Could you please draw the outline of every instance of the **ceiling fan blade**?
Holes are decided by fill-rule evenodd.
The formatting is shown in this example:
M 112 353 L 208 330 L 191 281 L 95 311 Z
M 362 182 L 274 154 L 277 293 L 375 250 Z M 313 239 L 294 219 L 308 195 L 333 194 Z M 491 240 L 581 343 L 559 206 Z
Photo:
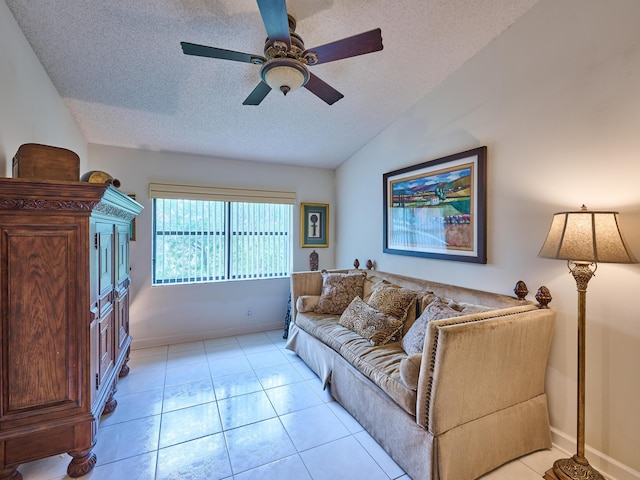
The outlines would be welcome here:
M 310 91 L 328 104 L 331 105 L 345 96 L 339 92 L 322 80 L 313 74 L 309 72 L 309 78 L 304 87 Z
M 185 42 L 181 42 L 182 49 L 184 54 L 196 56 L 230 60 L 249 63 L 260 64 L 266 61 L 266 59 L 259 55 L 255 55 L 234 51 L 227 50 L 214 47 L 206 46 Z
M 259 105 L 261 102 L 267 95 L 271 91 L 271 87 L 265 83 L 266 82 L 261 81 L 248 96 L 243 103 L 243 105 Z
M 318 57 L 318 61 L 314 64 L 319 64 L 379 51 L 383 49 L 381 30 L 382 29 L 378 28 L 373 30 L 329 43 L 307 50 L 315 52 Z
M 291 45 L 289 26 L 285 0 L 257 0 L 257 2 L 269 40 L 274 41 L 283 41 L 287 46 L 288 51 Z

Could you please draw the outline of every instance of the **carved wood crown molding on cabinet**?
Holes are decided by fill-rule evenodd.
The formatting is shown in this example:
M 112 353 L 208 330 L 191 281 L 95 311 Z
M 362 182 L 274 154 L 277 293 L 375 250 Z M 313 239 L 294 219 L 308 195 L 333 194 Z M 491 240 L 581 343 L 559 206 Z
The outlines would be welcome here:
M 97 204 L 96 202 L 59 201 L 46 199 L 0 198 L 0 209 L 7 210 L 15 210 L 66 211 L 72 211 L 91 212 Z
M 100 184 L 81 182 L 28 181 L 20 179 L 0 179 L 0 210 L 49 211 L 59 211 L 89 213 L 96 211 L 120 218 L 126 221 L 130 222 L 138 215 L 140 206 L 134 201 L 133 206 L 130 198 L 115 188 L 105 184 Z M 61 196 L 60 187 L 64 187 L 68 191 Z M 32 190 L 26 192 L 24 186 L 32 185 Z

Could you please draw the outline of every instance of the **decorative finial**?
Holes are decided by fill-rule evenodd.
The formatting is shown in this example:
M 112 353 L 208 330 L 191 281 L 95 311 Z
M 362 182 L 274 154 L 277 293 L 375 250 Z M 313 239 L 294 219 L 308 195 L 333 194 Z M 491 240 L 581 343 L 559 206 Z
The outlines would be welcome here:
M 525 298 L 529 292 L 527 287 L 524 281 L 520 280 L 516 283 L 514 290 L 514 292 L 519 300 L 525 300 Z
M 535 296 L 536 299 L 539 303 L 539 308 L 548 308 L 548 304 L 552 301 L 552 297 L 549 290 L 546 286 L 541 286 L 538 290 Z

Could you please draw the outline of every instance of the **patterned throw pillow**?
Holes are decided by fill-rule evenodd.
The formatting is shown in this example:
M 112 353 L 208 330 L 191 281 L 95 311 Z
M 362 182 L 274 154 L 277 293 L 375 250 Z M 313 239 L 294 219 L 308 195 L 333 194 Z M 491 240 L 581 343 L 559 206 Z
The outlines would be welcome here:
M 392 316 L 379 311 L 364 302 L 360 297 L 356 297 L 342 314 L 338 323 L 357 333 L 366 339 L 374 346 L 383 345 L 389 342 L 402 327 L 403 321 Z
M 405 352 L 410 355 L 422 352 L 426 334 L 427 325 L 432 320 L 442 319 L 456 317 L 463 314 L 455 310 L 448 306 L 442 298 L 438 297 L 427 305 L 425 309 L 415 322 L 403 337 L 401 345 Z
M 383 284 L 374 289 L 368 301 L 369 305 L 382 312 L 393 316 L 398 319 L 404 321 L 408 311 L 412 304 L 416 299 L 417 295 L 415 291 L 409 289 Z
M 364 295 L 362 298 L 362 300 L 368 303 L 370 297 L 374 290 L 378 287 L 382 285 L 391 285 L 391 283 L 385 279 L 374 275 L 368 275 L 364 283 Z
M 323 282 L 322 292 L 314 311 L 317 313 L 340 315 L 349 305 L 352 300 L 357 296 L 362 297 L 363 293 L 363 287 L 366 276 L 365 272 L 350 274 L 322 272 Z

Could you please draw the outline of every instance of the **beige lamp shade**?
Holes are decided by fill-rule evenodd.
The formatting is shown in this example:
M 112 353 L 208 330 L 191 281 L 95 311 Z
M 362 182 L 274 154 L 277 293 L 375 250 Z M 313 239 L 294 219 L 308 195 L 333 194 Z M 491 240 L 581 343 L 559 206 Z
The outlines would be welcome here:
M 618 212 L 602 211 L 589 211 L 583 206 L 581 211 L 559 212 L 554 215 L 547 237 L 538 255 L 539 257 L 593 263 L 637 263 L 638 261 L 626 244 L 619 225 Z

